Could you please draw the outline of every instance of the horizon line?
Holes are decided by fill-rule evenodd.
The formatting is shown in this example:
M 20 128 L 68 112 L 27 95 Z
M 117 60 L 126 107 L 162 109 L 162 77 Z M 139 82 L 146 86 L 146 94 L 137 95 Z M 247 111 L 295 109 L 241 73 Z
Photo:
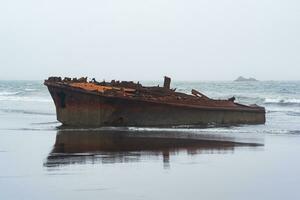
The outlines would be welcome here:
M 232 80 L 227 79 L 219 80 L 210 79 L 200 80 L 195 80 L 177 79 L 172 79 L 172 82 L 259 82 L 276 81 L 300 81 L 300 79 L 266 79 L 262 80 L 256 79 L 256 81 L 236 81 L 236 79 Z M 1 79 L 0 77 L 0 81 L 43 81 L 47 79 Z M 137 81 L 163 81 L 163 79 L 143 79 L 137 80 L 138 79 L 125 80 L 127 79 L 121 80 L 115 79 L 111 79 L 111 80 L 124 81 Z M 104 81 L 102 80 L 108 81 L 110 81 L 109 80 L 103 79 L 98 79 L 98 81 Z M 88 78 L 91 79 L 93 78 Z M 75 76 L 74 78 L 76 78 Z

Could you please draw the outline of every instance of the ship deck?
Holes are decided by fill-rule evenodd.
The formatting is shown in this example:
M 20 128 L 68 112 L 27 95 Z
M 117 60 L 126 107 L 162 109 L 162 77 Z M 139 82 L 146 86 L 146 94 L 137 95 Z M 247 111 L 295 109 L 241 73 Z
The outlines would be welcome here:
M 173 105 L 190 107 L 211 109 L 238 110 L 256 112 L 265 112 L 264 108 L 255 105 L 251 106 L 240 104 L 230 100 L 217 100 L 209 98 L 201 93 L 197 91 L 200 95 L 191 95 L 183 93 L 157 86 L 151 87 L 144 87 L 138 83 L 128 82 L 119 82 L 117 81 L 97 83 L 95 82 L 63 81 L 52 81 L 46 80 L 44 85 L 57 87 L 71 90 L 81 92 L 89 93 L 107 97 L 112 98 L 118 98 L 158 103 L 169 104 Z

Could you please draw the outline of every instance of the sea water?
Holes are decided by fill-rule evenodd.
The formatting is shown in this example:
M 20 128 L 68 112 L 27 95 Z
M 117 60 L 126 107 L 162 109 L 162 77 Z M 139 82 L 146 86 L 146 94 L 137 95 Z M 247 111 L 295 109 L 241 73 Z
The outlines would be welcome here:
M 180 92 L 190 93 L 191 89 L 196 89 L 214 99 L 226 99 L 234 96 L 237 102 L 245 104 L 255 104 L 266 107 L 266 125 L 247 125 L 224 127 L 192 128 L 185 127 L 165 128 L 107 127 L 95 129 L 59 129 L 61 124 L 56 120 L 55 107 L 47 89 L 41 81 L 0 81 L 0 199 L 136 199 L 299 199 L 300 175 L 300 81 L 219 82 L 174 82 L 171 86 Z M 206 147 L 195 146 L 195 141 L 218 141 Z M 95 139 L 107 141 L 106 149 L 96 149 L 100 146 Z M 143 85 L 157 85 L 162 83 L 147 81 Z M 59 147 L 61 141 L 70 146 Z

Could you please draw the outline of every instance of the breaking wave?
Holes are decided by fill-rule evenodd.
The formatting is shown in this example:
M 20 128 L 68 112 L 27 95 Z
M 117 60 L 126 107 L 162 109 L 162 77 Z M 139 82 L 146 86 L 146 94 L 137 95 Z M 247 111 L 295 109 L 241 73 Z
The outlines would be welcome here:
M 300 105 L 300 99 L 287 99 L 273 98 L 275 99 L 270 98 L 266 98 L 264 102 L 266 104 L 272 104 L 287 105 Z
M 11 96 L 16 95 L 21 93 L 19 92 L 14 92 L 2 91 L 1 93 L 0 91 L 0 96 Z
M 25 114 L 40 115 L 55 115 L 55 113 L 52 113 L 48 112 L 50 113 L 45 112 L 31 111 L 26 110 L 10 109 L 0 109 L 1 112 L 10 113 L 16 113 Z
M 296 116 L 296 117 L 300 116 L 300 111 L 296 111 L 284 110 L 278 110 L 274 109 L 276 110 L 269 110 L 271 109 L 267 110 L 267 113 L 283 113 L 290 116 Z
M 38 91 L 37 89 L 29 88 L 25 88 L 24 90 L 29 92 Z
M 0 95 L 0 101 L 15 101 L 32 102 L 52 102 L 50 98 L 42 97 L 38 97 L 34 96 L 36 97 L 24 96 L 15 96 L 11 95 L 3 96 Z
M 23 83 L 16 83 L 4 84 L 0 82 L 0 101 L 13 101 L 13 102 L 17 101 L 24 102 L 51 102 L 51 98 L 46 88 L 43 88 L 40 84 L 40 83 L 29 86 Z

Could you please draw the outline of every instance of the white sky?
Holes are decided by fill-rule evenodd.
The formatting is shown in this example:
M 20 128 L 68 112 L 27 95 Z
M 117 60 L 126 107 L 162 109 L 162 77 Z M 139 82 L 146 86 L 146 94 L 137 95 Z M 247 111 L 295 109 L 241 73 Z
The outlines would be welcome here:
M 240 75 L 254 77 L 261 80 L 300 80 L 300 0 L 161 0 L 22 0 L 0 0 L 0 79 L 44 79 L 51 75 L 68 76 L 85 76 L 109 79 L 136 80 L 161 80 L 164 75 L 168 75 L 177 80 L 232 80 Z

